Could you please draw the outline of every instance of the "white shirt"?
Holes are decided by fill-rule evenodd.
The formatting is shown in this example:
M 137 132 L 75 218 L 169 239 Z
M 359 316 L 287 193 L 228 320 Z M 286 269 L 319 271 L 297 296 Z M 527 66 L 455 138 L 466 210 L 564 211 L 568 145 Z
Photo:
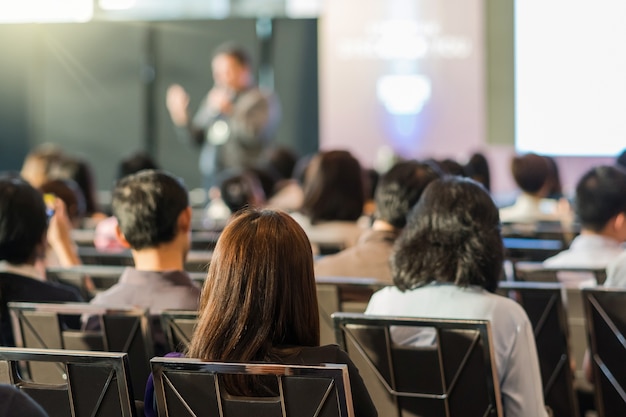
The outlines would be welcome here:
M 601 269 L 606 268 L 608 264 L 624 252 L 620 242 L 610 238 L 597 234 L 581 234 L 574 239 L 567 250 L 563 251 L 556 255 L 545 260 L 542 265 L 551 268 L 570 268 L 593 269 Z M 598 285 L 594 273 L 566 271 L 558 272 L 557 277 L 560 282 L 569 287 L 578 287 L 593 286 Z
M 499 378 L 503 409 L 506 417 L 546 417 L 547 413 L 545 407 L 535 341 L 531 324 L 523 308 L 512 300 L 475 287 L 463 288 L 453 285 L 432 284 L 413 290 L 402 292 L 395 287 L 384 288 L 373 295 L 366 310 L 366 314 L 379 315 L 453 319 L 466 319 L 489 320 L 491 325 L 497 373 Z
M 597 234 L 581 234 L 572 241 L 569 248 L 552 257 L 546 259 L 543 263 L 544 267 L 557 268 L 570 268 L 597 269 L 606 268 L 609 263 L 624 252 L 620 242 L 616 240 Z
M 551 199 L 545 199 L 539 198 L 523 193 L 517 197 L 516 201 L 512 206 L 501 208 L 499 211 L 500 220 L 504 223 L 532 223 L 540 221 L 552 221 L 568 223 L 572 221 L 572 216 L 570 212 L 564 213 L 560 212 L 558 201 Z
M 622 253 L 613 260 L 607 267 L 607 276 L 606 280 L 604 284 L 605 287 L 617 287 L 626 288 L 626 251 L 622 251 Z

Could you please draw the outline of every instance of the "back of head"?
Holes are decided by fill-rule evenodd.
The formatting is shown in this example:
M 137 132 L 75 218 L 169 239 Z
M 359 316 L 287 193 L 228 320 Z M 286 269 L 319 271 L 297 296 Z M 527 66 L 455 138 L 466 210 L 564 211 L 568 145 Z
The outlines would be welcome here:
M 46 209 L 42 194 L 22 179 L 16 178 L 1 178 L 0 183 L 0 259 L 13 264 L 33 263 L 35 259 L 37 247 L 43 240 L 47 227 L 47 220 Z
M 533 153 L 529 153 L 522 156 L 517 156 L 513 158 L 511 165 L 512 174 L 515 181 L 519 188 L 523 191 L 530 194 L 537 194 L 545 184 L 550 172 L 550 168 L 545 157 Z
M 121 161 L 118 167 L 118 179 L 137 172 L 148 169 L 158 169 L 157 165 L 154 161 L 151 156 L 146 153 L 142 152 L 137 152 L 133 154 L 121 160 Z
M 404 227 L 406 223 L 406 219 L 411 209 L 419 199 L 423 191 L 430 182 L 442 176 L 438 167 L 432 164 L 418 162 L 414 161 L 408 161 L 400 162 L 395 165 L 385 174 L 381 178 L 375 193 L 376 211 L 375 218 L 384 221 L 399 229 Z
M 91 215 L 99 211 L 96 194 L 96 187 L 93 172 L 89 163 L 85 160 L 72 157 L 66 156 L 54 162 L 51 168 L 50 174 L 51 178 L 57 179 L 70 180 L 74 181 L 81 189 L 86 202 L 86 214 Z
M 81 189 L 73 180 L 64 180 L 56 179 L 54 180 L 50 180 L 40 186 L 39 189 L 43 194 L 52 194 L 61 199 L 67 208 L 69 218 L 74 222 L 78 221 L 84 217 L 86 212 L 86 203 Z
M 440 169 L 446 174 L 458 176 L 465 176 L 465 172 L 463 167 L 460 163 L 452 159 L 448 158 L 442 160 L 438 162 Z
M 188 207 L 189 203 L 187 190 L 180 180 L 165 172 L 154 170 L 145 170 L 138 173 L 125 177 L 118 181 L 112 196 L 112 207 L 113 215 L 117 218 L 120 230 L 133 249 L 138 250 L 155 246 L 172 241 L 177 233 L 177 224 L 180 213 Z
M 279 176 L 279 179 L 287 179 L 291 178 L 296 164 L 298 160 L 297 154 L 292 150 L 290 148 L 277 146 L 270 149 L 264 155 L 266 165 L 270 166 L 275 173 Z
M 583 228 L 599 232 L 603 229 L 609 220 L 621 213 L 626 213 L 626 171 L 616 166 L 599 166 L 592 169 L 583 175 L 579 181 L 576 188 L 576 195 L 575 210 Z
M 489 164 L 484 154 L 477 152 L 472 155 L 464 167 L 465 175 L 474 180 L 480 183 L 484 186 L 487 191 L 490 191 L 490 173 Z
M 248 206 L 253 207 L 257 207 L 263 204 L 265 200 L 265 193 L 259 180 L 254 171 L 245 171 L 232 175 L 223 180 L 220 186 L 220 190 L 221 198 L 232 213 L 234 213 Z
M 501 273 L 504 250 L 500 232 L 500 226 L 498 210 L 487 191 L 475 181 L 459 177 L 445 177 L 433 181 L 427 186 L 419 201 L 409 215 L 408 222 L 403 232 L 396 242 L 395 251 L 391 259 L 392 276 L 397 287 L 402 290 L 412 289 L 432 282 L 453 283 L 459 286 L 477 285 L 491 291 L 495 290 Z
M 200 317 L 189 348 L 188 356 L 207 360 L 230 361 L 264 361 L 280 355 L 280 347 L 319 346 L 319 322 L 311 246 L 302 228 L 286 213 L 269 210 L 244 210 L 233 217 L 220 236 L 214 251 L 200 302 Z
M 43 144 L 34 149 L 26 156 L 20 173 L 23 179 L 30 183 L 34 187 L 38 187 L 47 181 L 51 178 L 51 170 L 55 163 L 63 158 L 63 154 L 60 148 L 52 144 Z
M 301 212 L 310 218 L 312 223 L 323 221 L 355 221 L 361 216 L 365 200 L 365 193 L 362 169 L 358 160 L 347 151 L 339 150 L 321 152 L 312 159 L 307 169 L 303 188 L 304 196 Z

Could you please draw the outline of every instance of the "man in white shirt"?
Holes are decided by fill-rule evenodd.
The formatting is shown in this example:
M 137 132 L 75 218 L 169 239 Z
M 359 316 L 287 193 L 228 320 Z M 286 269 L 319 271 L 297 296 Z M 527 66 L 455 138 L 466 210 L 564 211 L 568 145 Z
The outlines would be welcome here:
M 544 261 L 544 266 L 552 268 L 586 268 L 593 269 L 604 268 L 623 252 L 622 244 L 626 239 L 626 171 L 614 166 L 599 166 L 592 169 L 583 175 L 576 188 L 576 197 L 575 210 L 581 224 L 581 233 L 572 242 L 568 249 Z

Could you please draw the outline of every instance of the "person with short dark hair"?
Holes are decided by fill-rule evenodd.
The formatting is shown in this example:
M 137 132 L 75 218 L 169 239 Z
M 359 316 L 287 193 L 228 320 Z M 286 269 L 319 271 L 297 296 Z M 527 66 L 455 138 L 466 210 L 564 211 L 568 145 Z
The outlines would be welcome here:
M 442 176 L 439 169 L 433 165 L 412 160 L 398 163 L 380 178 L 375 194 L 375 219 L 370 229 L 362 234 L 355 246 L 346 249 L 336 254 L 324 256 L 316 261 L 315 266 L 316 276 L 338 276 L 369 277 L 376 278 L 384 282 L 392 283 L 389 259 L 395 241 L 406 224 L 406 218 L 410 210 L 419 199 L 423 191 L 430 182 Z
M 581 232 L 572 242 L 568 249 L 544 261 L 545 266 L 553 268 L 604 268 L 623 252 L 622 244 L 626 239 L 626 171 L 614 166 L 597 166 L 586 172 L 579 181 L 576 187 L 575 211 L 581 226 Z
M 224 229 L 216 245 L 201 297 L 198 321 L 185 356 L 208 361 L 243 362 L 260 362 L 317 365 L 323 363 L 347 363 L 355 417 L 377 416 L 377 413 L 358 370 L 345 352 L 336 345 L 319 346 L 320 340 L 319 314 L 311 246 L 305 232 L 289 215 L 283 212 L 249 209 L 237 213 Z M 259 377 L 247 378 L 224 378 L 221 386 L 227 394 L 241 396 L 276 396 L 275 380 L 268 381 Z M 145 402 L 147 416 L 154 416 L 153 387 L 149 380 Z
M 113 214 L 118 220 L 116 231 L 118 240 L 126 247 L 131 249 L 135 267 L 126 267 L 117 284 L 95 296 L 90 303 L 112 307 L 129 307 L 134 306 L 148 308 L 152 314 L 157 314 L 166 309 L 178 309 L 193 310 L 197 308 L 200 291 L 184 268 L 185 259 L 190 247 L 191 213 L 187 190 L 181 180 L 163 171 L 153 170 L 144 170 L 118 180 L 112 196 L 112 206 Z
M 503 223 L 534 223 L 542 221 L 550 221 L 567 223 L 571 221 L 571 214 L 568 208 L 563 209 L 564 205 L 560 205 L 555 201 L 547 198 L 553 184 L 550 180 L 553 175 L 553 168 L 546 157 L 532 153 L 514 157 L 511 162 L 511 171 L 514 179 L 521 192 L 512 206 L 500 208 L 500 218 Z
M 44 260 L 48 241 L 61 259 L 75 259 L 77 254 L 72 253 L 73 247 L 69 234 L 69 221 L 66 217 L 63 204 L 59 198 L 54 205 L 54 214 L 48 212 L 41 193 L 21 178 L 0 178 L 0 346 L 15 346 L 7 304 L 12 301 L 37 302 L 82 301 L 82 297 L 75 288 L 46 281 Z
M 541 378 L 532 326 L 523 308 L 513 300 L 494 294 L 501 273 L 504 253 L 498 212 L 488 192 L 474 180 L 458 177 L 445 177 L 431 182 L 410 214 L 405 229 L 396 242 L 391 261 L 392 274 L 395 286 L 382 289 L 373 295 L 367 307 L 366 314 L 434 318 L 489 320 L 491 324 L 496 364 L 504 413 L 508 417 L 546 417 Z M 417 333 L 398 328 L 391 336 L 396 343 L 424 346 L 437 342 L 427 329 Z
M 276 132 L 280 118 L 280 106 L 275 95 L 254 85 L 252 65 L 247 52 L 240 46 L 233 43 L 226 43 L 217 48 L 212 59 L 212 69 L 214 84 L 192 119 L 188 115 L 189 95 L 178 83 L 171 86 L 167 90 L 166 103 L 170 116 L 176 128 L 177 137 L 184 142 L 201 147 L 200 170 L 204 178 L 204 185 L 207 189 L 219 183 L 220 174 L 232 168 L 251 168 L 259 162 L 263 149 L 268 146 Z

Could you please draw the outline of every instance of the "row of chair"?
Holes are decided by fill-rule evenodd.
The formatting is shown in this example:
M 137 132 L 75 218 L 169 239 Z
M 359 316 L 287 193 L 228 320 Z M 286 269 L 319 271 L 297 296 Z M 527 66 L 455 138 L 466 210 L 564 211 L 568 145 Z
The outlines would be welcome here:
M 179 358 L 153 358 L 150 363 L 155 385 L 155 396 L 159 415 L 164 417 L 205 416 L 296 416 L 354 417 L 347 365 L 337 364 L 314 366 L 243 363 L 215 363 Z M 83 417 L 106 416 L 135 417 L 141 415 L 142 407 L 138 407 L 134 399 L 128 354 L 124 353 L 94 352 L 59 350 L 0 348 L 0 383 L 11 384 L 26 393 L 44 408 L 50 417 Z M 226 393 L 221 384 L 224 375 L 270 375 L 276 378 L 278 389 L 276 396 L 259 398 L 235 397 Z M 24 375 L 23 362 L 30 363 L 59 365 L 63 371 L 64 383 L 58 384 L 34 382 Z
M 348 313 L 338 313 L 332 317 L 337 341 L 350 355 L 359 368 L 381 415 L 403 415 L 404 410 L 434 410 L 432 415 L 448 415 L 441 413 L 455 409 L 458 395 L 467 410 L 469 400 L 464 395 L 472 399 L 481 398 L 489 400 L 475 407 L 487 407 L 483 410 L 499 410 L 498 402 L 492 399 L 488 375 L 493 374 L 492 353 L 484 350 L 489 348 L 488 323 L 442 320 L 400 319 L 366 316 Z M 578 409 L 573 389 L 573 380 L 568 342 L 568 328 L 563 305 L 563 288 L 557 284 L 503 283 L 500 292 L 514 298 L 524 306 L 532 323 L 536 338 L 545 398 L 555 416 L 578 416 Z M 625 291 L 595 288 L 583 290 L 588 329 L 596 387 L 596 399 L 599 416 L 626 415 L 626 398 L 623 394 L 626 386 L 626 375 L 620 361 L 625 349 L 626 315 L 622 307 L 626 299 Z M 120 328 L 130 329 L 134 326 L 116 326 L 117 347 L 113 347 L 114 342 L 105 337 L 98 348 L 127 352 L 131 358 L 128 368 L 133 380 L 133 391 L 142 394 L 146 376 L 150 370 L 145 351 L 147 345 L 136 342 L 137 333 L 125 332 L 129 338 L 123 343 Z M 197 318 L 196 312 L 166 312 L 161 317 L 163 328 L 172 349 L 182 350 L 189 339 Z M 432 349 L 417 349 L 394 345 L 389 335 L 391 326 L 408 326 L 431 327 L 436 329 L 438 342 Z M 21 340 L 41 341 L 42 335 L 28 335 L 46 322 L 41 319 L 54 307 L 49 306 L 36 309 L 22 309 L 20 313 L 27 336 L 21 336 Z M 62 330 L 60 347 L 67 348 L 75 345 L 75 339 Z M 476 375 L 483 375 L 484 383 L 477 392 Z M 107 317 L 103 322 L 104 335 L 111 322 Z M 47 348 L 56 347 L 48 343 L 37 346 Z M 496 380 L 493 395 L 498 399 Z M 11 308 L 16 316 L 16 305 L 12 304 Z M 49 324 L 43 326 L 43 330 L 54 327 Z M 419 369 L 419 378 L 415 378 L 415 369 Z M 142 328 L 141 320 L 135 328 Z M 469 327 L 458 327 L 459 323 Z

